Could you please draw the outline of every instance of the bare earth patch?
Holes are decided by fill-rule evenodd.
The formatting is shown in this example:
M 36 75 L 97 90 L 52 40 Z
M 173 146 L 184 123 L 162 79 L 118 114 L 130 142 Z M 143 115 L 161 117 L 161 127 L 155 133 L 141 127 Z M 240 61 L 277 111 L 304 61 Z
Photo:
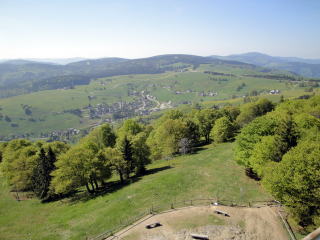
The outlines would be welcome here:
M 143 220 L 117 233 L 116 236 L 107 239 L 140 240 L 190 240 L 192 233 L 203 235 L 207 235 L 209 239 L 220 240 L 275 240 L 287 240 L 288 236 L 278 216 L 277 216 L 275 207 L 247 208 L 220 206 L 203 206 L 199 207 L 189 207 L 147 217 Z M 161 226 L 151 229 L 146 229 L 146 225 L 151 224 L 156 222 L 160 222 Z M 219 215 L 213 212 L 215 209 L 229 213 L 230 217 Z

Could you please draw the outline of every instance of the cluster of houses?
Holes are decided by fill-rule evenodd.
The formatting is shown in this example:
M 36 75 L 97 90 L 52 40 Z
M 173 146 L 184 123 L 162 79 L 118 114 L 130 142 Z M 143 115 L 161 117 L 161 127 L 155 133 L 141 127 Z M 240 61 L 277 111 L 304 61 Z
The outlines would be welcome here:
M 46 138 L 51 140 L 49 141 L 67 141 L 71 139 L 71 137 L 75 136 L 79 134 L 80 134 L 80 130 L 75 128 L 67 128 L 69 129 L 61 130 L 55 130 L 49 133 L 41 133 L 41 138 Z
M 179 95 L 180 94 L 184 94 L 191 93 L 195 92 L 195 91 L 188 89 L 189 90 L 181 91 L 174 91 L 174 94 Z
M 82 110 L 83 114 L 82 114 L 84 118 L 94 119 L 101 118 L 106 115 L 109 114 L 113 116 L 118 116 L 115 118 L 123 118 L 135 116 L 140 115 L 147 115 L 152 112 L 157 111 L 168 108 L 171 108 L 171 102 L 160 103 L 155 96 L 148 94 L 144 91 L 139 92 L 139 98 L 135 98 L 134 101 L 129 102 L 125 101 L 119 101 L 112 104 L 100 103 L 94 106 L 90 104 Z M 135 91 L 130 92 L 136 96 L 137 96 Z
M 212 91 L 205 92 L 203 91 L 201 92 L 200 93 L 199 91 L 198 96 L 204 97 L 208 96 L 212 97 L 217 95 L 219 93 Z
M 276 89 L 272 90 L 271 91 L 270 89 L 269 94 L 273 95 L 276 94 L 280 94 L 280 90 Z

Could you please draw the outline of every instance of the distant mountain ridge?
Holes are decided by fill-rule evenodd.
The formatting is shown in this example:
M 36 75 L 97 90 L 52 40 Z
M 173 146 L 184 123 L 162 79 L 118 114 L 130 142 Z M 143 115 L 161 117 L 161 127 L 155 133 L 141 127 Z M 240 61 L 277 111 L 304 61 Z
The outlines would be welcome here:
M 320 77 L 320 59 L 308 59 L 293 57 L 282 57 L 270 56 L 266 54 L 255 52 L 248 52 L 250 53 L 239 54 L 235 54 L 227 56 L 223 56 L 213 55 L 209 57 L 216 58 L 226 60 L 232 60 L 252 64 L 263 67 L 275 69 L 284 70 L 292 72 L 308 77 Z
M 77 62 L 85 60 L 87 60 L 87 58 L 76 57 L 74 58 L 36 58 L 18 59 L 0 59 L 0 65 L 1 63 L 16 64 L 20 64 L 37 63 L 54 64 L 61 65 L 65 65 L 70 63 Z
M 169 54 L 137 59 L 113 58 L 87 59 L 70 63 L 63 65 L 59 64 L 33 61 L 20 59 L 7 61 L 0 64 L 0 98 L 24 94 L 36 91 L 56 89 L 59 88 L 72 88 L 77 85 L 89 84 L 92 79 L 121 75 L 140 74 L 157 74 L 175 70 L 183 69 L 187 66 L 195 69 L 201 64 L 209 64 L 230 66 L 256 70 L 269 73 L 271 69 L 280 70 L 285 74 L 291 73 L 311 77 L 320 77 L 320 64 L 313 64 L 298 62 L 286 62 L 288 58 L 282 58 L 274 57 L 259 53 L 248 53 L 246 54 L 232 55 L 224 57 L 222 56 L 213 56 L 207 57 L 183 54 Z
M 234 65 L 252 69 L 257 67 L 254 65 L 235 61 L 216 59 L 215 58 L 181 54 L 170 54 L 166 55 L 161 55 L 147 58 L 135 59 L 112 58 L 90 59 L 85 60 L 62 65 L 43 63 L 25 60 L 14 60 L 0 64 L 0 97 L 5 97 L 23 94 L 35 91 L 46 90 L 68 87 L 72 87 L 76 85 L 88 84 L 93 79 L 103 77 L 107 77 L 120 75 L 139 74 L 153 74 L 162 73 L 166 71 L 171 71 L 180 67 L 173 64 L 177 64 L 183 66 L 189 65 L 195 68 L 202 64 L 219 64 Z

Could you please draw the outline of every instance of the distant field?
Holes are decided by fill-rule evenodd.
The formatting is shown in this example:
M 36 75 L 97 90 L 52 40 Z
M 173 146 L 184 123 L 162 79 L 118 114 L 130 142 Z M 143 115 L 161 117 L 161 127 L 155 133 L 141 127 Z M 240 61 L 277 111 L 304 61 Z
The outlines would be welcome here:
M 120 221 L 139 214 L 149 209 L 153 205 L 167 207 L 170 202 L 196 198 L 213 198 L 228 199 L 235 202 L 245 202 L 257 200 L 266 200 L 271 198 L 257 183 L 245 176 L 243 168 L 237 165 L 233 159 L 233 143 L 228 143 L 215 146 L 210 145 L 192 155 L 176 157 L 168 161 L 164 160 L 158 161 L 149 166 L 150 174 L 129 185 L 116 189 L 112 192 L 87 200 L 83 198 L 79 200 L 59 201 L 43 204 L 34 199 L 17 202 L 9 192 L 5 181 L 0 181 L 0 239 L 42 239 L 58 239 L 83 239 L 94 236 L 118 225 Z
M 6 136 L 12 134 L 31 134 L 36 137 L 41 133 L 48 133 L 54 130 L 63 130 L 67 128 L 85 128 L 100 121 L 100 118 L 96 119 L 90 119 L 84 113 L 81 117 L 71 113 L 70 110 L 77 109 L 83 109 L 89 105 L 95 106 L 102 103 L 111 104 L 122 101 L 131 102 L 141 97 L 141 90 L 149 94 L 156 97 L 159 102 L 166 102 L 171 101 L 172 106 L 176 106 L 184 103 L 201 103 L 216 102 L 230 100 L 230 102 L 242 100 L 242 96 L 254 90 L 258 91 L 262 95 L 273 89 L 278 89 L 288 96 L 296 96 L 304 93 L 304 89 L 295 84 L 288 84 L 282 81 L 270 79 L 242 76 L 245 74 L 262 74 L 256 70 L 239 68 L 232 66 L 202 64 L 196 70 L 190 69 L 185 72 L 168 72 L 160 74 L 151 74 L 125 75 L 98 79 L 93 81 L 88 85 L 77 86 L 73 89 L 64 90 L 62 89 L 43 91 L 4 99 L 0 99 L 0 115 L 2 115 L 2 120 L 0 120 L 0 136 Z M 219 76 L 206 74 L 202 71 L 213 71 L 228 74 L 232 74 L 232 76 Z M 32 113 L 27 115 L 23 109 L 23 105 L 29 105 Z M 240 89 L 236 90 L 242 83 L 246 84 Z M 128 94 L 134 90 L 138 95 Z M 213 96 L 209 96 L 209 92 L 218 94 Z M 202 91 L 206 96 L 201 96 Z M 5 116 L 9 117 L 6 122 Z

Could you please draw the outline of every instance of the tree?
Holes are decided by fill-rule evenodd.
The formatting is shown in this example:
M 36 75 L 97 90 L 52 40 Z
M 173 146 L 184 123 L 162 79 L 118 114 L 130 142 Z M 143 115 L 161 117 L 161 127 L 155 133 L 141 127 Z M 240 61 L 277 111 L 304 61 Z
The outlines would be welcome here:
M 215 122 L 215 120 L 221 117 L 221 113 L 219 111 L 212 109 L 204 109 L 199 111 L 198 111 L 196 115 L 195 116 L 197 123 L 199 126 L 199 131 L 201 136 L 205 138 L 205 142 L 208 143 L 210 142 L 210 132 Z
M 229 141 L 233 136 L 233 134 L 234 128 L 232 123 L 229 119 L 228 117 L 222 117 L 218 119 L 217 119 L 214 126 L 213 127 L 210 134 L 213 140 L 218 143 Z
M 0 164 L 1 164 L 3 157 L 3 152 L 4 152 L 7 145 L 7 143 L 5 142 L 1 143 L 0 144 Z
M 52 173 L 53 177 L 52 182 L 52 187 L 56 193 L 67 193 L 74 190 L 78 187 L 82 186 L 86 186 L 87 191 L 91 193 L 95 192 L 99 186 L 98 181 L 102 182 L 107 178 L 111 176 L 110 166 L 105 155 L 99 148 L 98 144 L 93 143 L 89 141 L 87 142 L 83 140 L 82 142 L 75 146 L 65 153 L 61 154 L 58 159 L 55 165 L 57 169 Z
M 87 160 L 93 158 L 92 152 L 86 149 L 79 145 L 72 148 L 67 152 L 61 155 L 58 159 L 56 163 L 56 170 L 52 174 L 53 177 L 51 186 L 57 194 L 70 192 L 81 186 L 86 186 L 88 192 L 90 193 L 94 191 L 94 185 L 90 190 L 89 183 L 90 173 L 91 168 Z
M 240 110 L 240 114 L 238 115 L 236 120 L 238 124 L 242 127 L 250 122 L 254 119 L 259 116 L 261 116 L 273 110 L 274 106 L 272 102 L 267 99 L 260 99 L 256 102 L 250 102 L 241 106 Z
M 142 132 L 138 134 L 132 139 L 132 155 L 133 161 L 135 164 L 135 170 L 136 175 L 140 175 L 144 174 L 146 170 L 145 166 L 150 163 L 150 151 L 149 147 L 146 143 L 147 138 L 147 134 L 143 132 Z
M 125 121 L 124 122 L 120 129 L 119 127 L 118 133 L 119 131 L 119 135 L 124 135 L 124 134 L 128 136 L 133 136 L 143 131 L 143 126 L 136 121 L 132 119 L 129 119 Z
M 116 136 L 113 130 L 109 124 L 104 124 L 101 126 L 96 128 L 91 132 L 90 132 L 88 136 L 85 137 L 86 140 L 84 141 L 90 141 L 97 144 L 100 150 L 106 147 L 112 147 L 115 145 L 116 137 Z
M 309 114 L 305 113 L 301 113 L 293 116 L 293 119 L 297 129 L 297 136 L 298 134 L 300 138 L 312 138 L 315 140 L 320 140 L 319 132 L 320 128 L 320 119 L 317 118 Z
M 269 113 L 269 114 L 259 117 L 254 120 L 249 124 L 242 128 L 241 132 L 236 138 L 235 154 L 235 158 L 239 164 L 243 165 L 247 167 L 252 167 L 249 160 L 252 154 L 254 148 L 257 143 L 260 142 L 261 138 L 264 136 L 274 135 L 276 131 L 278 124 L 276 119 L 273 113 Z
M 179 143 L 179 152 L 182 154 L 186 154 L 191 152 L 192 148 L 192 143 L 190 139 L 186 138 L 182 138 Z
M 116 148 L 114 148 L 108 147 L 105 151 L 106 156 L 108 161 L 110 165 L 118 174 L 120 178 L 121 184 L 125 183 L 124 182 L 124 177 L 126 166 L 126 162 L 123 158 L 123 156 L 121 152 Z
M 52 162 L 51 161 L 54 161 L 55 157 L 51 149 L 50 152 L 50 161 L 43 148 L 40 149 L 40 150 L 35 168 L 33 169 L 32 180 L 33 191 L 36 195 L 38 198 L 42 199 L 46 198 L 48 193 L 51 180 L 51 176 L 50 175 L 53 170 L 54 166 Z
M 130 176 L 130 172 L 131 174 L 134 170 L 136 165 L 135 160 L 133 157 L 133 153 L 132 144 L 127 135 L 125 134 L 123 135 L 118 137 L 116 146 L 119 151 L 120 152 L 121 152 L 123 159 L 125 163 L 124 168 L 124 176 L 127 180 Z
M 182 119 L 184 116 L 184 114 L 179 110 L 174 109 L 172 110 L 171 110 L 165 113 L 159 120 L 159 122 L 160 124 L 165 121 L 169 119 L 174 120 L 178 119 Z
M 198 124 L 197 124 L 190 118 L 185 118 L 184 120 L 186 127 L 186 137 L 190 143 L 190 147 L 192 147 L 198 144 L 200 140 L 200 135 L 199 128 Z
M 157 129 L 153 129 L 150 133 L 148 137 L 146 142 L 150 150 L 150 158 L 154 160 L 158 160 L 161 159 L 162 155 L 163 155 L 162 150 L 161 142 L 158 137 L 159 134 Z
M 263 181 L 263 183 L 270 192 L 280 201 L 288 207 L 296 220 L 302 226 L 306 226 L 311 224 L 315 224 L 316 219 L 320 212 L 320 184 L 319 186 L 320 178 L 320 147 L 319 142 L 311 141 L 303 141 L 284 155 L 282 161 L 273 165 L 269 168 Z
M 34 166 L 35 167 L 36 163 L 38 148 L 34 145 L 30 141 L 21 139 L 16 139 L 18 140 L 13 140 L 8 143 L 2 155 L 3 159 L 1 165 L 1 169 L 5 177 L 8 179 L 9 183 L 14 190 L 30 190 L 32 187 L 31 178 L 33 171 Z
M 278 111 L 277 111 L 275 116 L 277 120 L 277 123 L 276 134 L 280 136 L 282 140 L 282 142 L 285 142 L 287 146 L 283 149 L 283 153 L 284 153 L 294 146 L 296 146 L 298 138 L 299 138 L 299 132 L 297 127 L 296 124 L 293 119 L 292 114 L 286 112 Z
M 183 120 L 179 119 L 168 119 L 165 121 L 154 130 L 154 133 L 151 133 L 147 142 L 151 150 L 151 155 L 159 157 L 170 156 L 179 151 L 179 143 L 181 139 L 186 137 L 187 132 L 187 128 L 186 124 Z
M 260 140 L 254 147 L 251 157 L 248 159 L 249 163 L 250 166 L 255 173 L 261 178 L 264 176 L 264 172 L 268 163 L 273 162 L 280 162 L 284 153 L 284 149 L 286 149 L 287 145 L 282 139 L 279 135 L 274 135 L 272 136 L 263 136 Z
M 220 110 L 222 116 L 224 116 L 228 117 L 231 122 L 235 121 L 237 117 L 240 113 L 240 111 L 239 107 L 230 106 L 226 106 L 221 109 Z

